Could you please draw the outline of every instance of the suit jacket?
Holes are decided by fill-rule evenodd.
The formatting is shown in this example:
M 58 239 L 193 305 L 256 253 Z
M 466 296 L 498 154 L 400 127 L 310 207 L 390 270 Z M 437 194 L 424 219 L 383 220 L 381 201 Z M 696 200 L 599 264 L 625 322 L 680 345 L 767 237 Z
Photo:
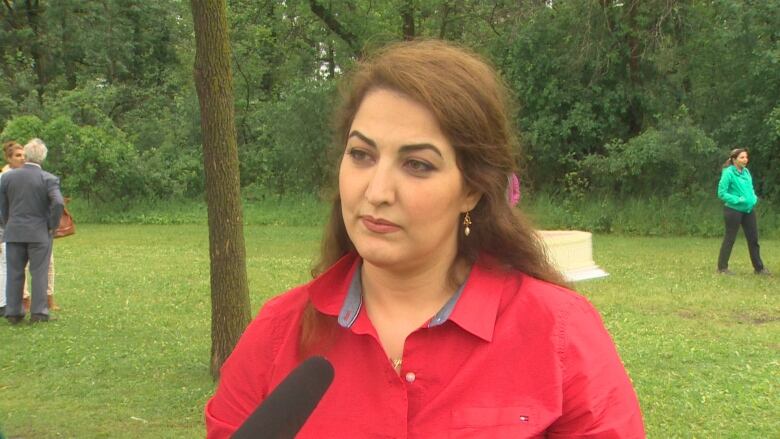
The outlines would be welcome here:
M 39 166 L 27 163 L 22 167 L 4 173 L 0 182 L 0 219 L 5 226 L 3 242 L 48 242 L 52 237 L 52 231 L 58 227 L 64 206 L 63 198 L 60 191 L 59 178 L 43 170 Z

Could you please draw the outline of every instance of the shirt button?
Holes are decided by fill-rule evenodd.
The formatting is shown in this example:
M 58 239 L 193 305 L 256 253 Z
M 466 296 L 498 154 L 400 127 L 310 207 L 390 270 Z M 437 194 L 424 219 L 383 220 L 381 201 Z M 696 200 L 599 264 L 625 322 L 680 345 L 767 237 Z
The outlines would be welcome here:
M 412 383 L 415 381 L 416 377 L 414 373 L 412 372 L 408 372 L 405 376 L 405 378 L 408 383 Z

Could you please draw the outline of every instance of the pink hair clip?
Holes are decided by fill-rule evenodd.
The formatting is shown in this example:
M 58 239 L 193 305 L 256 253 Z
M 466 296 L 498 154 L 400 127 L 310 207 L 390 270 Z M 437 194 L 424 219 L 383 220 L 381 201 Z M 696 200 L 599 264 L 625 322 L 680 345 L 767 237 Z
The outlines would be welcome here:
M 520 201 L 521 197 L 520 185 L 519 180 L 516 174 L 512 173 L 512 174 L 508 176 L 508 182 L 507 186 L 506 195 L 507 201 L 511 207 L 515 207 Z

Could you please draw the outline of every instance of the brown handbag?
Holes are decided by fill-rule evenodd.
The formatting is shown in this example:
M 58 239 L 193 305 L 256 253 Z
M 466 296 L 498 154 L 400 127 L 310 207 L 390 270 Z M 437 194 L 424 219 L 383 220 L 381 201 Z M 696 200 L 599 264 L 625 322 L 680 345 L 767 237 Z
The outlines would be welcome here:
M 63 210 L 59 225 L 54 234 L 54 238 L 59 238 L 69 236 L 75 234 L 75 224 L 71 215 L 66 207 L 64 207 Z

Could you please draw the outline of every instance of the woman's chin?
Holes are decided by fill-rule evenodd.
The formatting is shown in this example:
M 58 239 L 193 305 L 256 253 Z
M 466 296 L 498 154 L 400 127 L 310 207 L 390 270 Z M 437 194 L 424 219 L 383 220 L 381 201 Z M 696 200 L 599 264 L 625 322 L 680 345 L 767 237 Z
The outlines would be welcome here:
M 376 246 L 367 246 L 362 248 L 360 247 L 357 248 L 358 253 L 365 262 L 371 265 L 383 268 L 390 268 L 401 265 L 404 263 L 405 258 L 402 257 L 398 251 L 393 251 L 393 249 L 384 248 Z

